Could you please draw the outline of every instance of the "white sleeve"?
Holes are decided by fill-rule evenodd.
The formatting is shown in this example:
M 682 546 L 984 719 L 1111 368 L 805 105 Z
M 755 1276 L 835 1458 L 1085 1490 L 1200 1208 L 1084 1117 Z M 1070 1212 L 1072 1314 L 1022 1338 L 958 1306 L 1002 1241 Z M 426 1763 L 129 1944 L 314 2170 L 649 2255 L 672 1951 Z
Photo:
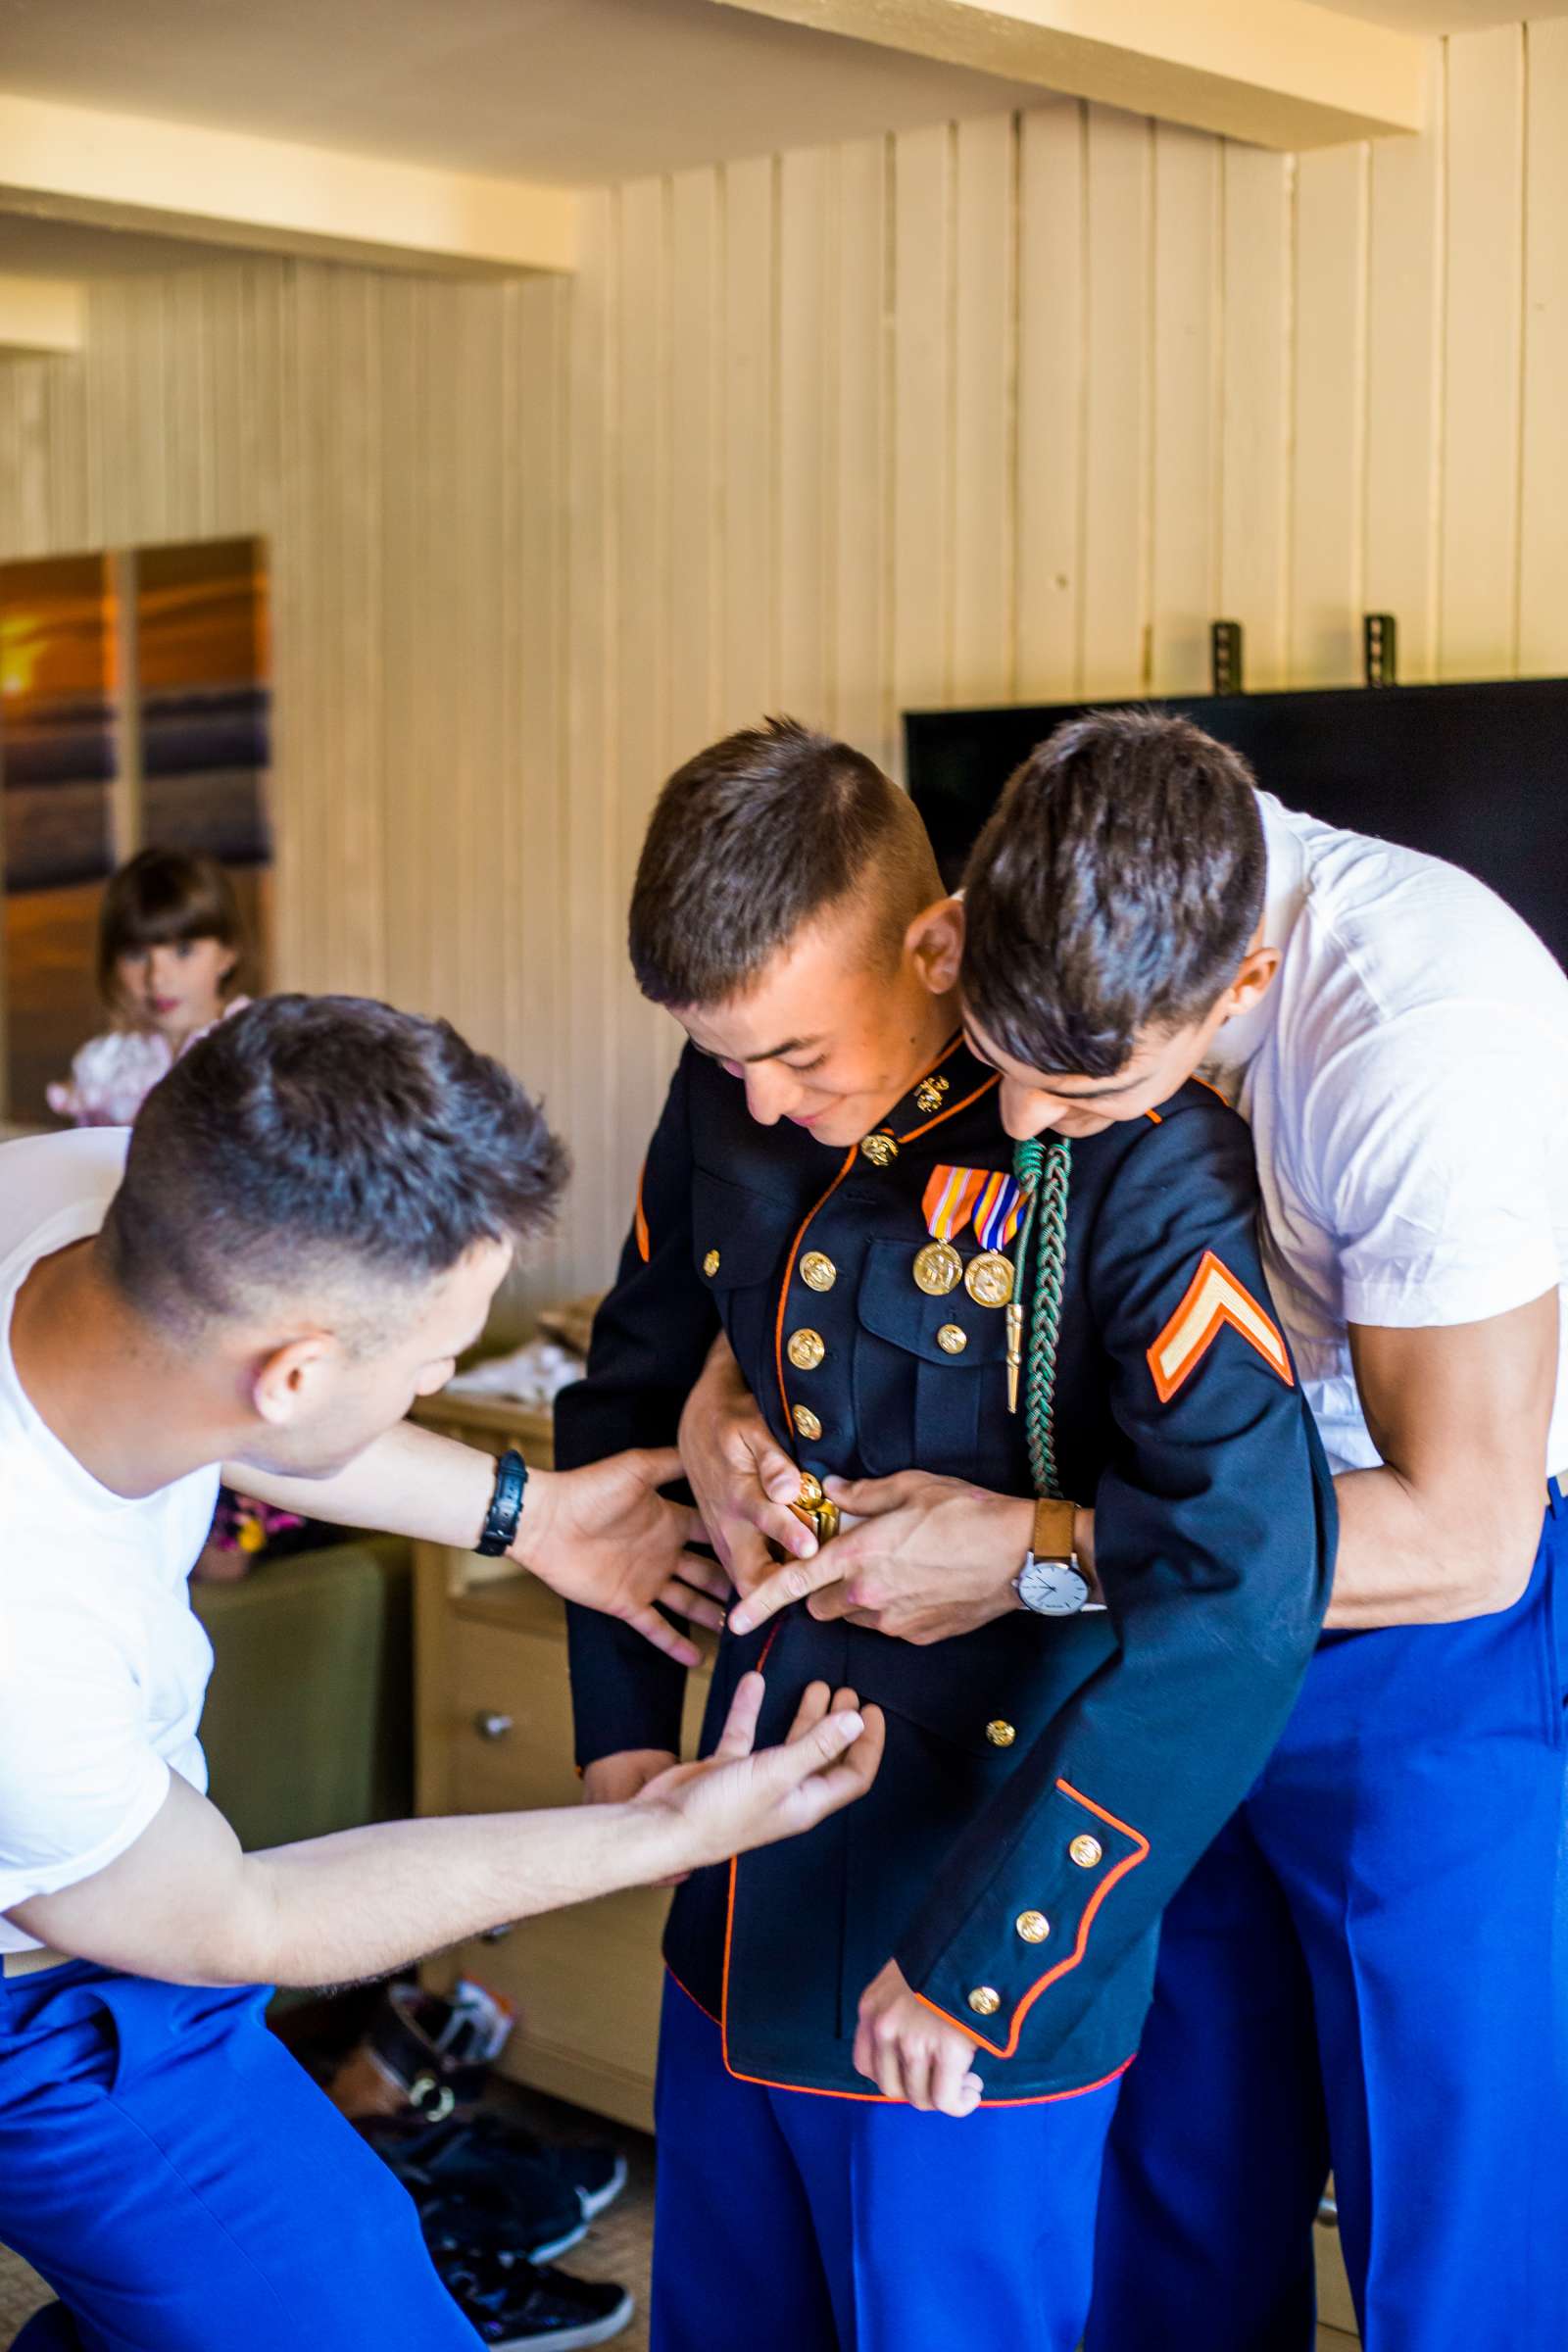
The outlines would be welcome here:
M 1559 1077 L 1530 1058 L 1527 1040 L 1482 1007 L 1449 1004 L 1399 1015 L 1333 1055 L 1311 1090 L 1309 1122 L 1323 1190 L 1323 1211 L 1335 1235 L 1348 1323 L 1401 1328 L 1456 1325 L 1505 1313 L 1554 1289 L 1560 1281 L 1550 1180 L 1551 1156 L 1561 1116 Z
M 168 1791 L 171 1769 L 148 1740 L 137 1686 L 127 1666 L 108 1642 L 83 1652 L 76 1619 L 73 1655 L 52 1654 L 44 1629 L 28 1611 L 25 1629 L 13 1622 L 4 1630 L 9 1658 L 0 1668 L 0 1912 L 89 1878 L 127 1851 L 156 1816 Z

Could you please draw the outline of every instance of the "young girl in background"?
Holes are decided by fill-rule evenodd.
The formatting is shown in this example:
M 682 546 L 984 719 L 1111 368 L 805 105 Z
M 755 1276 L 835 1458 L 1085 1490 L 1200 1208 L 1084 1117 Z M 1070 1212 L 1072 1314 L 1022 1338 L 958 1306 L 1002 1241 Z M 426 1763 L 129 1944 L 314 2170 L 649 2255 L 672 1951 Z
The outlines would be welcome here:
M 152 1089 L 195 1037 L 250 1001 L 237 992 L 247 958 L 247 942 L 237 901 L 223 869 L 208 858 L 150 846 L 118 869 L 106 888 L 100 918 L 96 964 L 97 989 L 113 1026 L 84 1044 L 74 1057 L 70 1079 L 47 1089 L 50 1108 L 75 1126 L 131 1125 Z M 223 1489 L 197 1573 L 209 1579 L 228 1580 L 243 1574 L 257 1553 L 305 1529 L 305 1521 Z
M 119 868 L 106 888 L 100 918 L 95 981 L 113 1026 L 84 1045 L 74 1057 L 70 1079 L 47 1088 L 50 1108 L 76 1126 L 130 1125 L 147 1095 L 193 1037 L 247 1000 L 237 994 L 247 945 L 235 894 L 221 868 L 210 858 L 149 847 Z

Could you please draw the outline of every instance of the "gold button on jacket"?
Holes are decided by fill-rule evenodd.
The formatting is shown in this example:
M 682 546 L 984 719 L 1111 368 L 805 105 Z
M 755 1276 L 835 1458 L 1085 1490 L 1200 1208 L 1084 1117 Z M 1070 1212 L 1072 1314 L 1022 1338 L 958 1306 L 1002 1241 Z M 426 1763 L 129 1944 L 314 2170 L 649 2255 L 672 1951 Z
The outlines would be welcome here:
M 986 1725 L 986 1739 L 995 1746 L 1001 1748 L 1011 1746 L 1016 1738 L 1015 1727 L 1004 1719 L 994 1719 Z
M 802 1327 L 790 1335 L 786 1350 L 790 1363 L 798 1370 L 811 1370 L 820 1365 L 826 1353 L 825 1343 L 815 1330 Z
M 971 1990 L 968 1995 L 968 2006 L 976 2013 L 983 2016 L 991 2016 L 1001 2008 L 1001 1996 L 994 1987 L 982 1985 Z
M 811 1443 L 822 1437 L 822 1425 L 817 1416 L 803 1404 L 796 1404 L 792 1409 L 791 1416 L 794 1427 L 799 1435 Z
M 967 1335 L 960 1326 L 949 1323 L 940 1327 L 936 1335 L 939 1347 L 950 1355 L 962 1352 L 967 1346 Z
M 718 1271 L 720 1264 L 720 1252 L 715 1249 L 711 1249 L 706 1254 L 703 1263 L 704 1274 L 710 1278 Z
M 1082 1834 L 1073 1838 L 1069 1847 L 1070 1859 L 1081 1868 L 1088 1869 L 1097 1866 L 1103 1856 L 1101 1842 L 1092 1835 Z
M 1050 1934 L 1050 1923 L 1044 1914 L 1037 1910 L 1027 1910 L 1017 1917 L 1015 1924 L 1017 1935 L 1028 1943 L 1037 1943 L 1044 1941 Z
M 799 1270 L 801 1279 L 815 1292 L 825 1293 L 831 1289 L 837 1279 L 837 1267 L 829 1256 L 818 1250 L 812 1250 L 804 1254 L 800 1261 Z

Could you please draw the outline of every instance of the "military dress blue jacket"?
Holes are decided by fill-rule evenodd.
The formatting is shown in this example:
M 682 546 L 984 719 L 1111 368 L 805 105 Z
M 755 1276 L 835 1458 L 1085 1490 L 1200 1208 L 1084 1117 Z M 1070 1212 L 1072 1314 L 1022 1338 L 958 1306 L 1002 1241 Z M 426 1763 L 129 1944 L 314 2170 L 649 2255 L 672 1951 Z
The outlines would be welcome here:
M 808 1682 L 849 1687 L 887 1713 L 887 1755 L 871 1792 L 808 1835 L 695 1875 L 676 1892 L 664 1944 L 671 1973 L 721 2025 L 730 2072 L 778 2086 L 874 2096 L 851 2060 L 859 1993 L 892 1956 L 920 1996 L 975 2036 L 988 2100 L 1038 2099 L 1099 2084 L 1130 2062 L 1150 1997 L 1160 1912 L 1262 1767 L 1286 1721 L 1327 1606 L 1336 1529 L 1332 1484 L 1268 1297 L 1256 1240 L 1258 1203 L 1250 1131 L 1212 1092 L 1191 1082 L 1156 1112 L 1072 1144 L 1055 1424 L 1061 1487 L 1096 1511 L 1096 1562 L 1107 1609 L 1061 1619 L 1011 1612 L 966 1637 L 919 1647 L 796 1607 L 749 1638 L 722 1637 L 702 1741 L 711 1748 L 741 1672 L 762 1662 L 767 1686 L 760 1738 L 782 1738 Z M 665 1445 L 721 1326 L 770 1428 L 805 1471 L 858 1479 L 918 1467 L 1017 1496 L 1033 1494 L 1022 1414 L 1007 1409 L 1005 1315 L 959 1285 L 933 1297 L 912 1276 L 928 1232 L 922 1198 L 937 1166 L 1010 1171 L 994 1077 L 957 1039 L 876 1130 L 895 1146 L 825 1147 L 800 1127 L 753 1122 L 740 1082 L 688 1047 L 653 1141 L 615 1286 L 596 1317 L 587 1377 L 557 1399 L 557 1460 L 569 1468 L 632 1445 Z M 574 1608 L 568 1634 L 578 1763 L 629 1749 L 679 1749 L 684 1672 L 616 1620 Z M 972 1231 L 956 1242 L 966 1263 L 980 1249 Z

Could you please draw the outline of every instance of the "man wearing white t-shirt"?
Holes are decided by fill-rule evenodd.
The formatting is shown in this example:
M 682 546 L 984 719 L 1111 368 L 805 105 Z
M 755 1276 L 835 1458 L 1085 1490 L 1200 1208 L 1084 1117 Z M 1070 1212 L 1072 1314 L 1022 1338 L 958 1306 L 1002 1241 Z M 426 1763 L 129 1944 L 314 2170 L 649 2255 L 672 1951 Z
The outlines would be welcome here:
M 1002 1071 L 1002 1116 L 1013 1136 L 1078 1135 L 1148 1114 L 1193 1073 L 1207 1075 L 1253 1126 L 1270 1286 L 1336 1476 L 1341 1541 L 1327 1633 L 1276 1757 L 1165 1915 L 1155 2005 L 1111 2127 L 1089 2352 L 1301 2352 L 1313 2342 L 1312 2222 L 1332 2161 L 1345 2254 L 1369 2352 L 1466 2352 L 1478 2342 L 1553 2352 L 1568 2339 L 1568 1885 L 1563 1856 L 1568 1583 L 1568 1402 L 1561 1291 L 1568 1268 L 1568 979 L 1529 929 L 1476 879 L 1433 858 L 1317 823 L 1258 792 L 1244 760 L 1177 717 L 1109 711 L 1064 726 L 1024 762 L 976 847 L 965 879 L 964 1022 L 973 1049 Z M 821 1553 L 777 1509 L 793 1476 L 751 1432 L 722 1366 L 710 1376 L 712 1429 L 728 1428 L 729 1468 L 688 1467 L 715 1526 L 740 1462 L 756 1462 L 752 1500 L 727 1505 L 799 1555 L 730 1616 L 744 1627 L 811 1589 L 812 1608 L 925 1641 L 964 1632 L 1010 1606 L 1017 1564 L 988 1550 L 982 1505 L 965 1545 L 951 1495 L 915 1474 L 832 1491 L 863 1523 Z
M 222 1464 L 253 1494 L 322 1516 L 505 1554 L 568 1597 L 611 1610 L 679 1656 L 693 1653 L 655 1604 L 712 1623 L 711 1569 L 686 1552 L 695 1517 L 657 1496 L 676 1457 L 632 1453 L 568 1476 L 526 1472 L 403 1423 L 475 1339 L 515 1249 L 547 1223 L 564 1181 L 564 1157 L 521 1087 L 446 1027 L 356 1001 L 283 999 L 249 1008 L 197 1044 L 150 1098 L 132 1137 L 101 1130 L 0 1147 L 0 2239 L 27 2257 L 63 2296 L 21 2340 L 134 2352 L 291 2352 L 297 2347 L 476 2346 L 482 2339 L 435 2277 L 406 2193 L 265 2029 L 266 1986 L 361 1979 L 517 1917 L 687 1869 L 804 1828 L 860 1792 L 875 1769 L 879 1726 L 818 1689 L 786 1745 L 747 1760 L 761 1686 L 751 1678 L 714 1764 L 676 1769 L 628 1806 L 384 1825 L 248 1856 L 208 1798 L 198 1726 L 212 1653 L 188 1603 L 187 1577 L 208 1531 Z

